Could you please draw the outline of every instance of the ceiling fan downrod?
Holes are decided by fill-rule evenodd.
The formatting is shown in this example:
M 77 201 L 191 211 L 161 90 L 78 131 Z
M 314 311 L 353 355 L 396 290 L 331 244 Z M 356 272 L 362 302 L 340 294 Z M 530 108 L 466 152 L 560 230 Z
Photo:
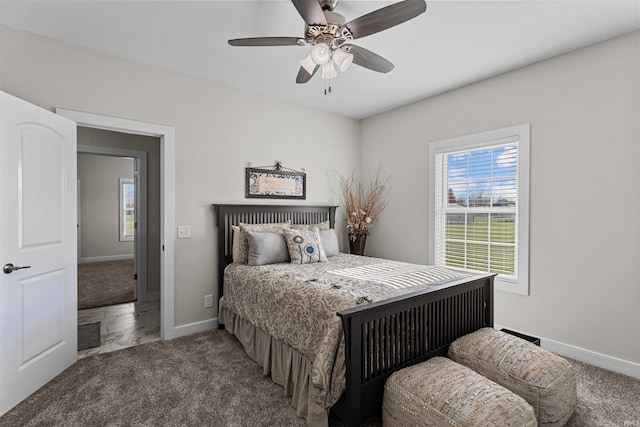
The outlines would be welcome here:
M 318 0 L 318 2 L 320 6 L 323 11 L 333 11 L 334 9 L 337 5 L 339 1 L 340 0 Z

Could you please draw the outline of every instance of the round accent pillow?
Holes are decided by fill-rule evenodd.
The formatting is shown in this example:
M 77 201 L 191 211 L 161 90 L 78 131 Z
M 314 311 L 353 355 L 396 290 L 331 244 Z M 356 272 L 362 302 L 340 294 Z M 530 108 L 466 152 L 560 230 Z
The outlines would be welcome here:
M 291 263 L 296 264 L 306 264 L 320 262 L 326 262 L 327 260 L 321 241 L 318 227 L 314 227 L 310 229 L 286 229 L 283 231 L 288 249 Z

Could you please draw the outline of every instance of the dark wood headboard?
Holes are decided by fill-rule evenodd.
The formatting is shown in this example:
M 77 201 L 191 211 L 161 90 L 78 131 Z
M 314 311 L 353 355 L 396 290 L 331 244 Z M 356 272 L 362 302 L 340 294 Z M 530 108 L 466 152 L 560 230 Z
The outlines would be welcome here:
M 223 295 L 223 277 L 225 268 L 232 262 L 232 226 L 241 223 L 276 223 L 290 220 L 294 224 L 315 224 L 326 221 L 330 221 L 330 227 L 334 229 L 336 206 L 322 205 L 311 206 L 307 205 L 272 205 L 226 204 L 213 204 L 216 214 L 216 222 L 218 230 L 217 246 L 218 252 L 218 299 Z

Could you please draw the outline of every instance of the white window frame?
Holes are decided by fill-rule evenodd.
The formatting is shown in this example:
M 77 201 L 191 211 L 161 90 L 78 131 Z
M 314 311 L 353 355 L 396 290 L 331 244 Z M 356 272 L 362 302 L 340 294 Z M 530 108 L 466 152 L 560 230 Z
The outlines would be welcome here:
M 516 126 L 449 139 L 431 142 L 429 146 L 429 248 L 428 260 L 430 264 L 436 264 L 436 208 L 436 159 L 439 154 L 450 153 L 468 150 L 474 150 L 507 142 L 518 142 L 518 156 L 517 173 L 518 187 L 516 215 L 516 224 L 517 278 L 509 279 L 499 274 L 494 281 L 494 288 L 497 290 L 510 292 L 523 295 L 529 295 L 529 195 L 530 157 L 530 124 Z
M 130 235 L 126 234 L 126 210 L 124 200 L 124 185 L 130 185 L 134 186 L 134 179 L 130 178 L 119 178 L 119 241 L 133 241 L 135 236 L 132 234 Z M 134 234 L 135 232 L 135 226 L 134 228 Z M 135 213 L 135 207 L 134 210 Z

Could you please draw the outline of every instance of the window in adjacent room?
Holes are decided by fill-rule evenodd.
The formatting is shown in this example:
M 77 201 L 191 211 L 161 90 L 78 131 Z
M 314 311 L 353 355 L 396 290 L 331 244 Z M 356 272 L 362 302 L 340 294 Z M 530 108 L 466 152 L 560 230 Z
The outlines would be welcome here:
M 119 223 L 120 233 L 120 241 L 131 241 L 134 239 L 135 229 L 135 191 L 134 180 L 130 178 L 119 178 L 119 209 L 120 219 Z
M 495 288 L 525 295 L 529 293 L 528 277 L 529 195 L 529 145 L 530 125 L 521 125 L 513 127 L 431 143 L 429 159 L 430 173 L 430 263 L 474 273 L 497 272 Z

